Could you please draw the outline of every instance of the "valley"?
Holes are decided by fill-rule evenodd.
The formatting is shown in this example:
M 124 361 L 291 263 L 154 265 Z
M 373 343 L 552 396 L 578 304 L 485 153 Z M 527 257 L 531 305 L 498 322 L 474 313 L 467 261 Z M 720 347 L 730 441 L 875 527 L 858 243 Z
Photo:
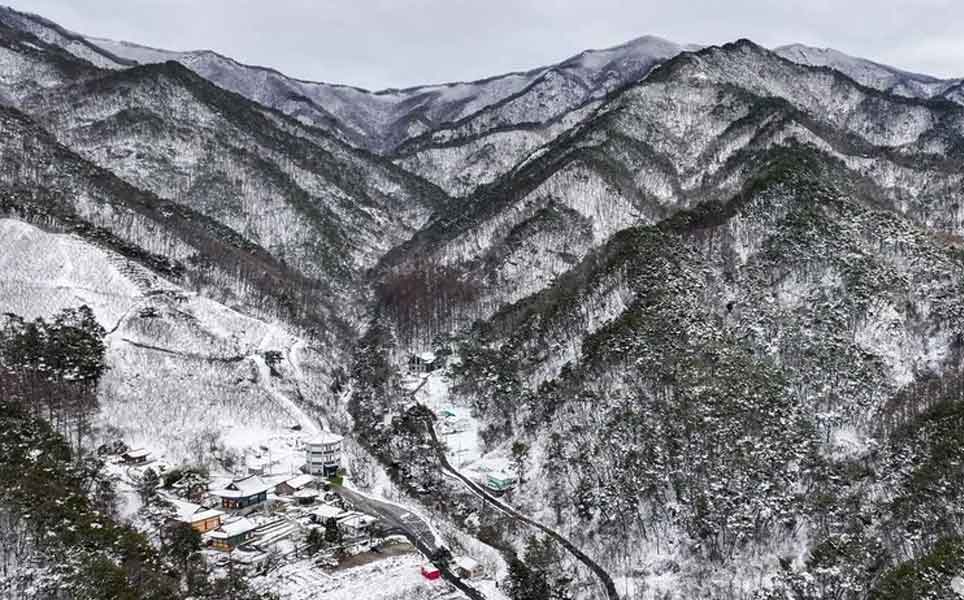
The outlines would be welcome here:
M 376 91 L 293 78 L 207 50 L 172 51 L 70 31 L 42 17 L 0 6 L 0 417 L 7 425 L 0 444 L 13 458 L 0 474 L 0 598 L 392 599 L 556 600 L 957 598 L 964 585 L 962 351 L 964 331 L 964 100 L 962 79 L 941 79 L 798 43 L 769 49 L 745 38 L 718 45 L 679 44 L 649 35 L 540 67 L 476 81 Z M 59 519 L 34 527 L 30 506 L 40 500 Z M 115 595 L 96 596 L 97 572 Z M 50 499 L 60 486 L 73 512 Z

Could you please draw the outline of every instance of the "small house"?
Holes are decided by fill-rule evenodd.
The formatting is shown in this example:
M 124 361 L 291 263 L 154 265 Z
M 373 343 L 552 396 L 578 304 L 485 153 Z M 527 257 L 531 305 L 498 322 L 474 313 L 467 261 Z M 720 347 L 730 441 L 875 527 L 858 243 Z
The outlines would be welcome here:
M 428 351 L 412 355 L 409 360 L 409 370 L 413 373 L 423 374 L 432 372 L 438 367 L 439 361 L 434 353 Z
M 313 476 L 307 474 L 300 475 L 284 481 L 278 484 L 275 489 L 275 493 L 280 496 L 288 496 L 293 495 L 300 491 L 313 487 L 316 481 Z
M 458 557 L 454 560 L 455 570 L 460 577 L 467 578 L 471 578 L 480 577 L 483 573 L 482 566 L 476 561 L 470 557 L 462 556 L 463 557 Z
M 328 522 L 331 519 L 339 520 L 349 515 L 349 513 L 336 506 L 329 504 L 324 504 L 317 507 L 311 511 L 311 517 L 314 522 L 324 524 Z
M 273 486 L 257 475 L 253 475 L 230 482 L 222 489 L 213 490 L 211 494 L 221 499 L 221 506 L 223 510 L 241 511 L 256 507 L 266 502 L 268 492 Z
M 310 488 L 307 488 L 296 491 L 293 496 L 298 505 L 307 506 L 315 503 L 320 494 L 318 490 Z
M 375 521 L 374 517 L 361 513 L 354 512 L 340 518 L 337 523 L 339 529 L 345 537 L 351 538 L 364 536 L 369 534 L 371 526 Z
M 177 513 L 173 520 L 189 524 L 192 528 L 201 533 L 206 533 L 218 529 L 222 525 L 224 514 L 221 510 L 208 509 L 196 504 L 185 502 L 176 502 Z
M 124 462 L 131 464 L 143 464 L 147 462 L 151 454 L 148 450 L 141 448 L 139 449 L 129 450 L 122 455 Z
M 484 479 L 483 484 L 491 491 L 500 494 L 509 491 L 515 486 L 517 481 L 514 476 L 503 471 L 492 471 L 484 474 Z
M 246 518 L 241 518 L 225 523 L 218 529 L 208 534 L 208 538 L 212 547 L 216 549 L 229 552 L 254 538 L 257 525 L 253 522 Z
M 426 563 L 421 566 L 421 573 L 424 578 L 428 580 L 438 580 L 441 576 L 441 572 L 434 564 Z

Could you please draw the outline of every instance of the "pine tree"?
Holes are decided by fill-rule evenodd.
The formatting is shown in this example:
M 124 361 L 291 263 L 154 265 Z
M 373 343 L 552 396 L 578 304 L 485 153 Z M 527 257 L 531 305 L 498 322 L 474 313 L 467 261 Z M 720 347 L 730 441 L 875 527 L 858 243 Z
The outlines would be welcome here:
M 201 549 L 201 534 L 187 523 L 177 522 L 167 528 L 162 547 L 165 556 L 181 569 L 182 576 L 186 577 L 191 557 Z
M 159 476 L 153 469 L 149 467 L 144 472 L 137 486 L 137 491 L 142 501 L 146 505 L 150 505 L 156 495 L 156 492 L 161 483 Z
M 342 540 L 342 533 L 338 527 L 337 522 L 334 518 L 329 518 L 325 524 L 324 540 L 330 544 L 340 544 Z
M 309 555 L 314 555 L 323 548 L 326 542 L 324 534 L 322 534 L 321 530 L 316 528 L 310 531 L 306 539 L 307 547 Z M 326 532 L 327 534 L 327 527 Z

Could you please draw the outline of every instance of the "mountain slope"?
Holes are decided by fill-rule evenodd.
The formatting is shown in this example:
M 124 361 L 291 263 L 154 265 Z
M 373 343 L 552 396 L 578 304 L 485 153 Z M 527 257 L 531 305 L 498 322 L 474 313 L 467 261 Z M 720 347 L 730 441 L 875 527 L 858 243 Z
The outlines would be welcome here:
M 681 47 L 657 38 L 642 38 L 616 48 L 584 52 L 558 64 L 521 73 L 513 73 L 474 82 L 465 82 L 374 92 L 346 86 L 296 80 L 270 69 L 244 65 L 210 51 L 176 52 L 148 49 L 129 44 L 95 39 L 89 40 L 113 52 L 141 62 L 178 61 L 214 83 L 265 105 L 278 109 L 307 123 L 337 132 L 352 143 L 378 151 L 390 150 L 410 138 L 435 129 L 444 124 L 459 122 L 487 108 L 513 100 L 519 114 L 502 115 L 485 127 L 493 128 L 500 122 L 532 122 L 552 116 L 644 75 L 653 65 L 680 52 Z M 520 102 L 520 98 L 538 97 L 537 101 Z
M 685 597 L 722 594 L 728 583 L 749 594 L 755 574 L 775 578 L 767 587 L 804 594 L 807 574 L 821 578 L 823 592 L 867 585 L 909 555 L 899 542 L 913 524 L 898 515 L 900 498 L 916 497 L 921 515 L 941 514 L 944 501 L 921 494 L 920 483 L 902 477 L 890 452 L 905 452 L 905 440 L 889 438 L 879 423 L 902 422 L 933 400 L 899 395 L 912 382 L 955 375 L 960 367 L 962 253 L 942 238 L 874 206 L 875 201 L 850 188 L 844 165 L 814 149 L 800 146 L 757 157 L 768 165 L 732 206 L 716 214 L 684 213 L 657 226 L 625 230 L 550 288 L 503 311 L 466 339 L 458 351 L 464 363 L 448 402 L 472 405 L 490 429 L 489 439 L 506 432 L 538 449 L 518 502 L 539 511 L 601 557 L 611 572 L 635 564 L 653 564 L 660 591 Z M 819 546 L 847 539 L 857 526 L 865 532 L 850 541 L 872 563 L 844 562 L 847 566 L 827 573 L 836 557 L 819 553 Z M 945 534 L 939 524 L 921 529 L 925 548 Z M 860 464 L 870 464 L 865 478 L 835 475 Z M 875 532 L 886 536 L 886 555 L 874 540 Z M 788 561 L 783 572 L 776 556 L 810 557 Z M 814 487 L 827 480 L 835 482 L 819 494 Z M 717 578 L 705 578 L 710 568 L 722 570 Z M 647 590 L 641 576 L 634 593 Z
M 747 157 L 791 138 L 813 144 L 844 160 L 860 184 L 878 188 L 878 200 L 921 223 L 955 235 L 963 231 L 959 213 L 950 209 L 961 195 L 964 112 L 952 105 L 904 99 L 862 87 L 837 72 L 796 65 L 746 41 L 680 56 L 658 68 L 650 77 L 611 99 L 587 121 L 559 137 L 499 181 L 468 198 L 465 205 L 433 222 L 410 242 L 389 254 L 381 267 L 388 276 L 384 290 L 388 305 L 395 305 L 394 289 L 405 289 L 438 268 L 453 270 L 455 279 L 474 283 L 468 301 L 420 299 L 423 312 L 442 317 L 437 330 L 444 331 L 451 320 L 473 319 L 491 314 L 500 302 L 512 302 L 541 289 L 616 232 L 630 226 L 661 221 L 681 209 L 731 198 L 759 168 Z M 412 314 L 398 315 L 411 322 Z
M 101 424 L 119 426 L 136 445 L 158 446 L 177 461 L 219 462 L 230 470 L 264 446 L 295 466 L 302 434 L 328 420 L 383 461 L 392 485 L 429 499 L 423 506 L 514 557 L 507 587 L 526 577 L 578 598 L 592 598 L 592 576 L 539 532 L 529 531 L 441 471 L 428 427 L 444 442 L 438 450 L 472 479 L 508 470 L 520 477 L 503 501 L 567 539 L 627 598 L 952 598 L 951 580 L 964 572 L 961 487 L 964 309 L 964 108 L 948 101 L 962 86 L 801 47 L 771 52 L 745 40 L 691 52 L 653 38 L 583 55 L 545 69 L 467 84 L 378 92 L 301 82 L 205 52 L 176 54 L 100 41 L 110 51 L 83 59 L 89 47 L 49 22 L 0 12 L 4 102 L 0 118 L 0 307 L 31 318 L 86 302 L 104 327 L 110 368 L 98 389 Z M 437 356 L 430 368 L 410 359 L 426 349 Z M 382 158 L 345 140 L 389 153 Z M 118 56 L 156 64 L 130 66 Z
M 356 388 L 352 406 L 357 425 L 384 460 L 414 464 L 413 449 L 397 441 L 412 413 L 407 395 L 397 387 L 406 365 L 387 371 L 380 361 L 428 348 L 453 357 L 432 403 L 470 414 L 478 424 L 482 458 L 466 467 L 480 470 L 510 455 L 523 475 L 512 504 L 570 537 L 634 597 L 863 597 L 858 591 L 896 580 L 959 533 L 935 469 L 907 476 L 909 456 L 931 465 L 953 441 L 928 410 L 957 411 L 962 317 L 961 203 L 964 192 L 964 110 L 947 102 L 905 98 L 866 87 L 834 70 L 799 65 L 744 40 L 675 57 L 601 106 L 593 115 L 391 253 L 380 265 L 380 304 L 368 337 L 356 355 Z M 504 532 L 518 547 L 528 543 L 518 533 Z M 920 543 L 909 549 L 901 540 L 917 535 Z M 925 566 L 909 577 L 927 579 Z
M 100 47 L 87 41 L 83 36 L 69 31 L 57 24 L 38 15 L 20 12 L 8 7 L 0 6 L 0 23 L 11 29 L 21 31 L 37 38 L 47 44 L 61 48 L 70 54 L 100 68 L 125 68 L 137 64 L 112 54 Z
M 128 444 L 147 447 L 171 461 L 212 461 L 202 445 L 221 445 L 226 453 L 241 455 L 253 445 L 275 446 L 281 440 L 293 440 L 290 426 L 301 425 L 309 436 L 312 432 L 297 413 L 276 399 L 270 382 L 260 375 L 257 365 L 269 351 L 289 358 L 294 348 L 303 367 L 297 376 L 286 362 L 275 366 L 277 387 L 296 379 L 301 390 L 323 405 L 333 366 L 320 352 L 305 347 L 305 341 L 277 323 L 245 315 L 177 286 L 112 250 L 75 235 L 45 231 L 16 219 L 0 219 L 0 243 L 5 250 L 0 266 L 5 278 L 0 286 L 0 306 L 5 313 L 13 313 L 27 320 L 50 317 L 62 310 L 82 305 L 90 306 L 98 323 L 107 331 L 105 360 L 108 367 L 99 384 L 97 422 L 122 432 Z
M 943 98 L 960 103 L 960 99 L 952 91 L 956 86 L 960 86 L 964 79 L 940 79 L 926 75 L 908 72 L 864 59 L 853 57 L 829 48 L 816 48 L 799 44 L 780 46 L 774 49 L 775 53 L 791 61 L 806 65 L 830 67 L 844 74 L 865 86 L 902 96 L 925 99 L 930 98 Z
M 111 72 L 99 71 L 74 59 L 74 66 L 82 76 L 56 81 L 47 87 L 19 94 L 16 105 L 32 114 L 62 142 L 91 161 L 117 174 L 130 184 L 181 204 L 228 226 L 251 243 L 263 247 L 308 278 L 318 280 L 347 299 L 360 293 L 359 281 L 365 269 L 396 244 L 410 237 L 447 199 L 443 192 L 378 157 L 351 147 L 325 134 L 214 86 L 175 62 Z M 34 56 L 40 64 L 67 59 L 54 48 L 17 48 L 18 55 Z M 33 70 L 20 69 L 10 89 L 32 80 Z M 8 38 L 23 34 L 7 30 Z

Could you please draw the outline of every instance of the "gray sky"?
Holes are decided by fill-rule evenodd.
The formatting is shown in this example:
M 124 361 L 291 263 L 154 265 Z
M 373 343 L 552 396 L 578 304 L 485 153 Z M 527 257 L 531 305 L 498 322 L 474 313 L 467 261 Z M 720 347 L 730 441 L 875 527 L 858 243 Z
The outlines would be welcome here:
M 613 46 L 646 33 L 683 43 L 720 43 L 746 37 L 768 47 L 793 42 L 828 47 L 909 70 L 947 77 L 964 75 L 964 1 L 960 0 L 597 0 L 581 2 L 554 0 L 7 0 L 17 9 L 40 14 L 78 32 L 178 50 L 208 48 L 250 64 L 270 66 L 292 76 L 378 89 L 477 78 L 553 63 L 585 49 Z

